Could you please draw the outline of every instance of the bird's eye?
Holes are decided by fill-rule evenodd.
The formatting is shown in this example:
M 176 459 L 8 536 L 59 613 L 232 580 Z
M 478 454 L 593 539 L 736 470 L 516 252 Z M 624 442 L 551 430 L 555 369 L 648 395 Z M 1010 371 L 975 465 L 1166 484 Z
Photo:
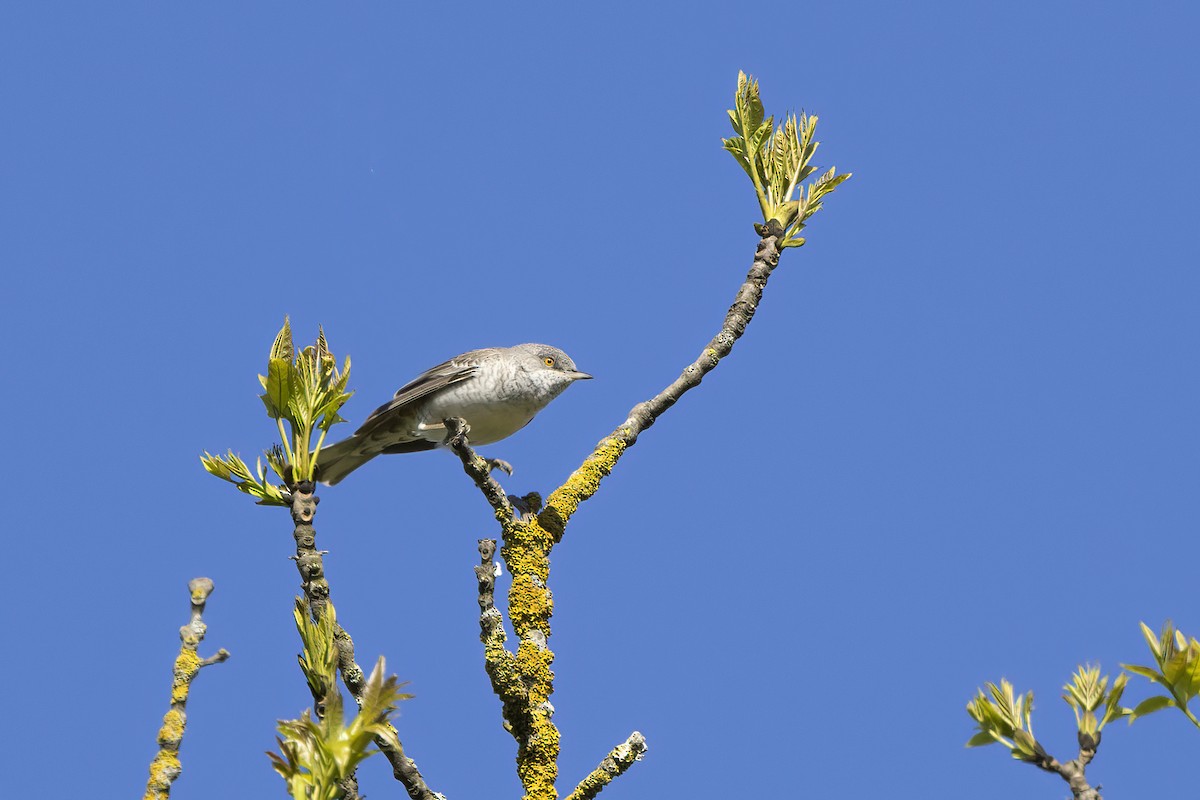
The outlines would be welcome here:
M 555 361 L 553 357 L 546 356 L 548 357 L 544 357 L 543 362 L 547 367 L 552 367 L 555 365 Z

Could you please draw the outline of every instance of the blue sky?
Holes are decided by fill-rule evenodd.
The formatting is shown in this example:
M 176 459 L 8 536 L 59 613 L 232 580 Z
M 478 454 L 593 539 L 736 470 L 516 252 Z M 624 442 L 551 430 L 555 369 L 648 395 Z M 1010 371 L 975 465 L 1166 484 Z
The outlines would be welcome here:
M 323 10 L 286 4 L 11 4 L 0 13 L 0 252 L 9 358 L 5 641 L 6 752 L 22 754 L 6 785 L 10 794 L 132 796 L 144 787 L 193 575 L 215 579 L 206 647 L 234 653 L 195 683 L 176 798 L 285 795 L 266 758 L 275 722 L 309 705 L 290 608 L 298 588 L 288 519 L 203 474 L 197 454 L 231 446 L 248 457 L 272 441 L 255 377 L 285 313 L 306 339 L 322 324 L 335 351 L 353 356 L 353 424 L 422 369 L 469 348 L 542 340 L 562 347 L 598 379 L 572 388 L 517 437 L 484 449 L 517 465 L 508 491 L 551 490 L 636 403 L 666 385 L 714 334 L 754 252 L 756 207 L 748 181 L 719 145 L 739 68 L 758 76 L 769 112 L 803 109 L 820 115 L 818 164 L 855 172 L 809 227 L 809 245 L 786 253 L 752 327 L 726 362 L 639 441 L 553 554 L 562 793 L 636 728 L 651 750 L 605 797 L 874 796 L 1064 797 L 1066 785 L 993 749 L 964 750 L 972 726 L 962 707 L 980 683 L 1006 676 L 1039 696 L 1034 730 L 1054 755 L 1071 755 L 1073 720 L 1058 691 L 1078 662 L 1145 662 L 1138 620 L 1200 632 L 1195 596 L 1200 378 L 1195 188 L 1199 171 L 1194 6 L 1058 3 L 797 4 L 780 10 L 719 4 L 421 9 L 378 3 Z M 476 538 L 494 534 L 489 509 L 448 453 L 383 458 L 323 495 L 317 526 L 337 607 L 366 664 L 382 653 L 417 697 L 403 706 L 399 733 L 431 784 L 453 799 L 518 796 L 512 746 L 481 667 L 473 573 Z M 1165 794 L 1187 779 L 1198 733 L 1176 713 L 1109 730 L 1090 775 L 1112 798 Z M 369 796 L 397 796 L 381 758 L 362 769 Z

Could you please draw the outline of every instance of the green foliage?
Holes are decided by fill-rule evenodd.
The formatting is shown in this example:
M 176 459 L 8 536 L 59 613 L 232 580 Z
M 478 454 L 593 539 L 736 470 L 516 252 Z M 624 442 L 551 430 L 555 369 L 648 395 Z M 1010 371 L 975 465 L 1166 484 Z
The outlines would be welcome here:
M 246 463 L 230 449 L 225 456 L 212 455 L 206 451 L 201 458 L 204 468 L 210 473 L 224 480 L 234 483 L 238 489 L 257 498 L 261 505 L 286 505 L 281 489 L 268 481 L 262 458 L 257 459 L 256 474 L 252 472 Z M 272 460 L 268 457 L 269 465 Z
M 1093 741 L 1098 741 L 1098 734 L 1107 723 L 1130 712 L 1119 704 L 1129 677 L 1123 672 L 1113 681 L 1111 690 L 1108 690 L 1109 676 L 1101 677 L 1099 666 L 1080 666 L 1073 675 L 1071 683 L 1065 685 L 1063 698 L 1074 710 L 1079 733 L 1092 737 Z M 1104 706 L 1103 714 L 1097 719 L 1095 711 Z
M 1009 748 L 1014 758 L 1048 768 L 1052 760 L 1033 735 L 1031 717 L 1033 706 L 1033 692 L 1021 696 L 1015 695 L 1012 684 L 1002 678 L 999 685 L 986 683 L 987 692 L 980 690 L 967 707 L 968 714 L 976 721 L 978 730 L 967 743 L 968 748 L 1000 742 Z M 1100 732 L 1107 723 L 1130 712 L 1119 704 L 1128 679 L 1123 672 L 1109 685 L 1109 676 L 1101 677 L 1099 666 L 1080 666 L 1073 675 L 1071 682 L 1065 685 L 1063 698 L 1075 712 L 1080 746 L 1095 749 L 1100 740 Z
M 303 647 L 302 653 L 297 655 L 299 664 L 308 682 L 312 695 L 319 706 L 323 706 L 329 696 L 337 693 L 336 676 L 338 661 L 338 652 L 335 639 L 336 615 L 332 601 L 327 601 L 321 617 L 314 621 L 308 611 L 307 602 L 298 596 L 295 600 L 294 616 Z
M 343 368 L 339 370 L 321 329 L 315 343 L 295 352 L 289 320 L 286 318 L 270 349 L 266 375 L 258 376 L 264 391 L 260 396 L 268 416 L 276 421 L 281 442 L 264 453 L 267 467 L 286 485 L 305 480 L 313 480 L 321 447 L 328 431 L 333 425 L 344 421 L 338 412 L 353 393 L 346 390 L 350 372 L 350 358 L 346 357 Z M 231 449 L 225 456 L 206 453 L 200 458 L 205 469 L 213 475 L 233 483 L 241 490 L 258 498 L 260 505 L 286 505 L 282 489 L 269 483 L 261 458 L 258 462 L 257 476 L 247 466 Z M 318 434 L 315 446 L 312 441 L 314 434 Z
M 1009 748 L 1014 758 L 1032 762 L 1039 762 L 1049 757 L 1033 737 L 1031 721 L 1033 705 L 1033 695 L 1031 691 L 1022 696 L 1016 695 L 1012 684 L 1003 678 L 999 685 L 986 683 L 987 695 L 980 689 L 975 698 L 967 704 L 967 712 L 977 723 L 978 731 L 967 743 L 968 747 L 982 746 L 998 742 Z
M 1130 673 L 1142 676 L 1163 687 L 1169 694 L 1152 696 L 1138 704 L 1130 714 L 1130 724 L 1136 719 L 1169 707 L 1176 707 L 1199 728 L 1200 722 L 1190 709 L 1189 704 L 1200 692 L 1200 643 L 1194 638 L 1189 639 L 1168 620 L 1164 625 L 1161 634 L 1157 635 L 1144 623 L 1140 623 L 1143 635 L 1154 658 L 1155 666 L 1123 665 Z
M 734 108 L 727 111 L 736 136 L 721 141 L 753 182 L 765 222 L 776 220 L 785 231 L 781 247 L 799 247 L 806 241 L 798 235 L 810 217 L 821 209 L 823 198 L 849 177 L 851 173 L 839 174 L 831 167 L 806 187 L 802 183 L 818 169 L 809 163 L 819 144 L 814 138 L 817 117 L 804 114 L 787 116 L 782 124 L 776 128 L 773 117 L 766 117 L 759 93 L 758 81 L 739 71 Z
M 358 713 L 348 725 L 344 721 L 341 691 L 332 691 L 326 697 L 324 715 L 315 721 L 307 709 L 298 720 L 279 721 L 279 753 L 268 753 L 274 768 L 287 782 L 289 794 L 296 800 L 335 800 L 342 795 L 341 782 L 351 775 L 361 762 L 377 751 L 371 747 L 374 738 L 379 737 L 398 748 L 399 743 L 389 719 L 400 701 L 412 697 L 399 691 L 400 685 L 394 675 L 384 678 L 385 662 L 381 656 L 366 683 Z

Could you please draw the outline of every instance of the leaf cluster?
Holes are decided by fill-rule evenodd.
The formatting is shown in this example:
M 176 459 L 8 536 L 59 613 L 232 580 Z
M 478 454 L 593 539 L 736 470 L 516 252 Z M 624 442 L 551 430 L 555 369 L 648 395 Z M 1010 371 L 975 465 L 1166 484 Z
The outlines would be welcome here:
M 978 731 L 967 743 L 968 747 L 984 746 L 998 742 L 1009 748 L 1014 758 L 1048 768 L 1052 759 L 1034 737 L 1032 729 L 1033 691 L 1021 696 L 1015 694 L 1011 683 L 1002 679 L 999 685 L 986 683 L 987 692 L 980 690 L 967 707 L 968 714 L 976 721 Z M 1074 709 L 1080 746 L 1095 750 L 1100 740 L 1100 733 L 1106 724 L 1131 712 L 1119 704 L 1128 680 L 1123 672 L 1110 684 L 1109 676 L 1101 676 L 1099 666 L 1079 666 L 1073 675 L 1071 682 L 1065 685 L 1063 699 Z
M 285 485 L 314 479 L 319 454 L 329 428 L 345 420 L 339 414 L 340 407 L 353 395 L 347 388 L 350 372 L 350 357 L 346 357 L 340 370 L 321 329 L 315 343 L 296 352 L 289 321 L 286 317 L 283 326 L 276 336 L 269 352 L 267 374 L 258 376 L 264 392 L 260 396 L 269 417 L 276 421 L 281 442 L 264 453 L 266 464 Z M 212 455 L 206 451 L 201 458 L 204 468 L 213 475 L 233 483 L 241 490 L 258 498 L 261 505 L 287 505 L 281 488 L 270 484 L 262 458 L 258 462 L 257 474 L 253 474 L 245 463 L 230 450 L 226 455 Z
M 782 247 L 799 247 L 806 241 L 798 235 L 810 217 L 822 208 L 822 199 L 852 174 L 838 174 L 833 166 L 805 187 L 802 183 L 818 170 L 810 162 L 819 144 L 814 138 L 817 116 L 789 114 L 777 128 L 773 116 L 767 118 L 760 98 L 758 82 L 740 71 L 734 106 L 728 113 L 735 135 L 721 141 L 752 180 L 765 222 L 776 220 L 784 231 Z
M 225 455 L 213 455 L 206 451 L 201 457 L 202 464 L 209 473 L 235 484 L 236 488 L 257 498 L 260 505 L 287 505 L 283 493 L 282 488 L 270 482 L 262 457 L 257 459 L 256 471 L 252 473 L 248 465 L 230 449 Z M 265 454 L 269 467 L 277 474 L 281 474 L 282 465 L 282 449 L 277 446 Z
M 302 652 L 297 656 L 300 667 L 305 676 L 314 700 L 318 705 L 318 715 L 324 714 L 322 710 L 329 696 L 337 693 L 336 678 L 338 652 L 335 638 L 336 614 L 332 602 L 327 601 L 319 618 L 314 621 L 309 613 L 307 602 L 298 596 L 295 600 L 294 616 L 302 644 Z
M 280 721 L 277 725 L 279 753 L 268 752 L 274 768 L 286 781 L 289 793 L 296 800 L 335 800 L 342 795 L 341 782 L 351 775 L 362 761 L 377 751 L 371 747 L 374 738 L 378 736 L 398 748 L 399 743 L 390 721 L 399 701 L 412 697 L 401 692 L 396 675 L 384 678 L 385 660 L 380 656 L 366 683 L 358 713 L 347 726 L 343 714 L 343 703 L 340 691 L 334 691 L 327 695 L 325 713 L 317 720 L 306 710 L 299 719 Z
M 979 730 L 967 743 L 968 747 L 982 746 L 999 742 L 1009 748 L 1014 758 L 1033 763 L 1047 763 L 1051 759 L 1033 735 L 1031 717 L 1033 706 L 1033 692 L 1029 691 L 1024 695 L 1015 694 L 1013 684 L 1002 678 L 1000 684 L 986 683 L 987 693 L 979 689 L 974 699 L 967 704 L 967 712 L 976 722 Z
M 1200 643 L 1194 638 L 1189 639 L 1168 620 L 1165 624 L 1160 634 L 1156 635 L 1144 622 L 1140 624 L 1143 635 L 1154 658 L 1154 666 L 1122 665 L 1129 672 L 1146 678 L 1164 688 L 1169 694 L 1153 696 L 1139 703 L 1130 714 L 1130 723 L 1136 719 L 1168 707 L 1176 707 L 1200 728 L 1200 722 L 1188 706 L 1191 701 L 1200 693 Z
M 1129 676 L 1120 672 L 1109 690 L 1109 676 L 1100 676 L 1100 666 L 1084 666 L 1080 665 L 1072 677 L 1072 681 L 1064 686 L 1063 698 L 1074 710 L 1079 735 L 1091 737 L 1093 745 L 1098 744 L 1100 733 L 1108 722 L 1129 714 L 1129 710 L 1119 705 Z M 1103 713 L 1097 719 L 1096 712 L 1103 706 Z

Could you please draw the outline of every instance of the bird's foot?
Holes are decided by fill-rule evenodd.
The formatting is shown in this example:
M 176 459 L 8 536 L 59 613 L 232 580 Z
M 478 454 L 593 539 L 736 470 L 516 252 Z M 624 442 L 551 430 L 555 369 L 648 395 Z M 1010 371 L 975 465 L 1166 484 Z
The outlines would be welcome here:
M 514 514 L 520 520 L 527 521 L 536 516 L 543 509 L 543 501 L 539 493 L 532 492 L 522 497 L 509 494 L 508 499 L 514 510 Z
M 462 418 L 453 417 L 442 420 L 446 431 L 446 436 L 443 443 L 448 446 L 460 446 L 465 442 L 469 443 L 468 436 L 470 429 L 469 424 Z
M 489 473 L 498 469 L 510 476 L 513 476 L 514 469 L 510 463 L 501 459 L 491 458 L 485 458 Z
M 445 445 L 453 449 L 466 447 L 471 455 L 477 455 L 470 447 L 469 436 L 470 426 L 463 418 L 448 418 L 442 421 L 446 430 Z M 510 463 L 501 459 L 479 457 L 484 461 L 489 474 L 498 469 L 511 476 L 514 470 Z

